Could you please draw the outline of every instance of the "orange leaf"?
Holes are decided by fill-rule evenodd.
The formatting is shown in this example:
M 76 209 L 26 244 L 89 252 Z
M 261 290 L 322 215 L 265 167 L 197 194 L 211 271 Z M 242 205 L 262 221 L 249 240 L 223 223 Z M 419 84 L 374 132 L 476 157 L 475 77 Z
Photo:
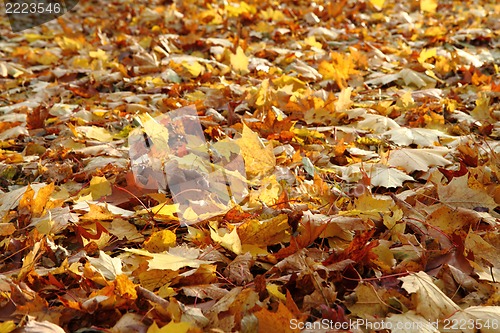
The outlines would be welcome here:
M 296 319 L 287 307 L 281 303 L 279 303 L 278 308 L 276 312 L 272 312 L 264 308 L 254 313 L 259 321 L 259 333 L 265 333 L 272 332 L 277 333 L 300 332 L 298 328 L 292 330 L 291 324 L 292 320 Z

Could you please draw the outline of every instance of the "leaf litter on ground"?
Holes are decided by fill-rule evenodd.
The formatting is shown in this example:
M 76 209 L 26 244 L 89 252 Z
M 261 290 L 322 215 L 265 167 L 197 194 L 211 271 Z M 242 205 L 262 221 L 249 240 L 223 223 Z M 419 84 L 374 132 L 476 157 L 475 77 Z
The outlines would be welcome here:
M 81 0 L 77 9 L 41 26 L 16 33 L 11 32 L 5 15 L 1 17 L 0 91 L 0 332 L 76 331 L 80 329 L 115 332 L 289 332 L 318 327 L 326 320 L 331 326 L 357 322 L 354 332 L 371 332 L 374 324 L 402 324 L 413 329 L 392 332 L 440 332 L 451 322 L 475 323 L 456 332 L 497 332 L 500 318 L 499 263 L 500 173 L 500 99 L 499 4 L 486 0 L 469 3 L 443 0 L 407 1 L 366 1 L 202 2 L 120 1 L 106 5 Z M 222 175 L 233 177 L 214 196 L 189 196 L 189 209 L 179 204 L 167 178 L 218 165 Z M 199 134 L 192 126 L 168 127 L 158 119 L 184 108 L 191 109 L 202 127 Z M 210 145 L 211 162 L 201 164 L 195 157 L 205 155 L 199 148 L 181 143 L 194 139 Z M 164 168 L 174 133 L 177 172 Z M 244 162 L 243 170 L 221 163 L 238 155 Z

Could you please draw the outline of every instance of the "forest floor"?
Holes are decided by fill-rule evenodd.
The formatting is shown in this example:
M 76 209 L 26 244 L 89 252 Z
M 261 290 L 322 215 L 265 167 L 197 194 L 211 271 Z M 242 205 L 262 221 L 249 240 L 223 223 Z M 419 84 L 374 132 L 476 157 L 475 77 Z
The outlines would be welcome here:
M 0 321 L 0 332 L 299 332 L 500 332 L 500 62 L 500 4 L 496 1 L 411 0 L 250 1 L 83 1 L 73 11 L 38 27 L 14 33 L 5 15 L 0 18 Z

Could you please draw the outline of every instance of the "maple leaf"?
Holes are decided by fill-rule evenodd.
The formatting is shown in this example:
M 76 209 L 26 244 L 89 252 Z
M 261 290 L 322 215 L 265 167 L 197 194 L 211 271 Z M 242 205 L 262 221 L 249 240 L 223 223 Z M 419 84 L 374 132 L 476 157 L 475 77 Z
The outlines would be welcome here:
M 422 171 L 427 171 L 432 166 L 445 166 L 452 163 L 442 156 L 447 154 L 449 151 L 445 149 L 409 149 L 405 148 L 397 150 L 391 151 L 388 161 L 388 165 L 400 167 L 410 173 L 417 170 Z
M 198 251 L 194 249 L 191 249 L 188 251 L 174 248 L 170 248 L 169 252 L 159 253 L 152 253 L 148 251 L 144 250 L 134 249 L 125 249 L 125 251 L 131 253 L 153 258 L 148 260 L 148 265 L 150 270 L 155 269 L 164 269 L 177 270 L 184 267 L 198 267 L 202 264 L 209 264 L 213 261 L 209 261 L 196 259 L 198 256 Z M 181 250 L 184 253 L 180 253 Z
M 97 258 L 88 257 L 89 261 L 95 269 L 101 273 L 106 279 L 110 280 L 114 280 L 118 275 L 122 274 L 122 261 L 118 258 L 113 258 L 108 255 L 102 251 L 99 252 L 99 257 Z
M 416 273 L 412 273 L 408 276 L 399 278 L 403 283 L 402 288 L 403 288 L 410 293 L 415 293 L 417 298 L 415 312 L 430 320 L 443 319 L 449 317 L 461 308 L 456 304 L 439 289 L 433 282 L 431 277 L 424 272 L 418 272 Z
M 73 331 L 104 327 L 111 332 L 293 331 L 313 329 L 326 321 L 337 324 L 363 319 L 392 325 L 402 332 L 444 332 L 446 322 L 493 323 L 500 317 L 496 282 L 500 277 L 497 231 L 500 196 L 498 158 L 498 68 L 497 36 L 498 6 L 494 1 L 476 0 L 472 9 L 468 2 L 429 0 L 400 2 L 335 0 L 313 4 L 302 1 L 247 1 L 176 3 L 110 2 L 104 15 L 100 7 L 86 1 L 56 21 L 21 32 L 9 15 L 0 17 L 2 30 L 10 24 L 17 29 L 2 34 L 0 70 L 0 263 L 0 301 L 5 319 L 0 331 Z M 497 332 L 498 328 L 482 326 L 459 330 Z M 36 317 L 18 321 L 12 316 L 28 314 Z
M 363 232 L 358 235 L 350 242 L 348 247 L 344 251 L 338 255 L 332 255 L 327 259 L 323 263 L 327 265 L 347 259 L 352 260 L 357 263 L 367 263 L 366 261 L 370 260 L 374 258 L 374 256 L 371 252 L 378 244 L 378 240 L 369 241 L 373 235 L 376 230 L 372 229 Z
M 437 190 L 440 201 L 455 207 L 460 207 L 472 209 L 479 207 L 485 207 L 489 209 L 494 209 L 497 205 L 492 197 L 490 196 L 484 191 L 479 188 L 471 188 L 468 183 L 469 175 L 467 174 L 460 177 L 453 178 L 448 185 L 438 185 Z

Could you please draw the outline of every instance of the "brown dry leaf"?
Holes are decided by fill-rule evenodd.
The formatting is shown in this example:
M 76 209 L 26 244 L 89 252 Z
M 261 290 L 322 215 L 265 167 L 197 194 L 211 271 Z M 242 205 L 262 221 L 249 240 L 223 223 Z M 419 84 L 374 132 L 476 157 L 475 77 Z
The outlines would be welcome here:
M 462 176 L 453 178 L 448 185 L 438 185 L 437 190 L 440 201 L 453 207 L 461 207 L 470 209 L 474 209 L 480 207 L 484 207 L 493 210 L 497 205 L 493 198 L 484 191 L 477 189 L 470 188 L 468 184 L 469 174 Z
M 14 224 L 10 223 L 0 223 L 0 236 L 7 236 L 11 235 L 15 232 L 16 228 Z
M 474 269 L 481 279 L 492 281 L 497 281 L 500 277 L 500 259 L 497 254 L 498 252 L 498 248 L 488 242 L 479 235 L 471 231 L 470 230 L 465 240 L 465 250 L 469 253 L 473 253 L 475 260 L 471 263 Z
M 432 225 L 447 233 L 447 234 L 451 234 L 458 230 L 467 228 L 470 226 L 476 226 L 481 220 L 481 215 L 476 211 L 459 207 L 457 208 L 453 208 L 443 205 L 436 209 L 431 214 L 427 216 L 427 222 Z
M 383 318 L 387 315 L 388 309 L 387 305 L 383 302 L 383 293 L 386 291 L 382 288 L 378 288 L 376 291 L 374 286 L 370 284 L 364 283 L 360 283 L 354 291 L 357 297 L 356 303 L 352 305 L 348 306 L 349 311 L 355 315 L 361 318 L 366 318 L 370 316 L 378 318 Z

